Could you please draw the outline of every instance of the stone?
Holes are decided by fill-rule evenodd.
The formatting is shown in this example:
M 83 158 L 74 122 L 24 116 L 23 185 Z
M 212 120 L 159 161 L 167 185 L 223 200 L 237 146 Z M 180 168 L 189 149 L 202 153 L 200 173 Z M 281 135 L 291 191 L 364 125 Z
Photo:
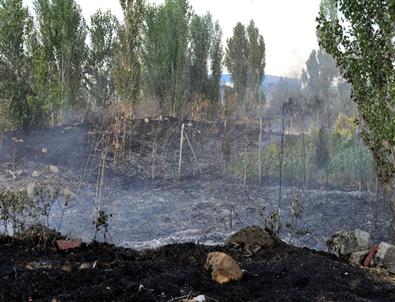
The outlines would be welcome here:
M 78 239 L 80 240 L 57 240 L 55 243 L 59 251 L 65 251 L 73 249 L 76 249 L 80 247 L 82 243 L 82 240 Z
M 43 149 L 41 150 L 43 154 L 47 154 L 48 153 L 48 149 L 44 147 L 45 148 L 41 148 Z
M 40 172 L 39 172 L 35 170 L 35 171 L 32 172 L 32 177 L 40 177 Z
M 82 263 L 79 268 L 79 270 L 84 270 L 93 268 L 91 267 L 93 266 L 89 263 Z
M 395 247 L 394 245 L 383 242 L 379 244 L 377 253 L 376 254 L 374 259 L 377 266 L 385 269 L 391 273 L 395 274 Z
M 49 165 L 48 168 L 48 170 L 50 173 L 57 174 L 59 173 L 59 168 L 57 166 L 53 165 Z
M 72 264 L 68 263 L 66 263 L 62 265 L 61 270 L 68 273 L 72 272 L 73 268 Z
M 75 199 L 77 195 L 69 189 L 68 188 L 64 188 L 63 193 L 64 198 L 69 201 L 73 200 Z
M 205 302 L 207 301 L 205 296 L 204 295 L 200 295 L 192 299 L 184 299 L 180 302 Z
M 265 248 L 271 247 L 276 244 L 277 238 L 272 234 L 269 231 L 265 230 L 258 226 L 250 226 L 240 230 L 229 238 L 226 243 L 229 245 L 240 245 L 244 247 L 249 247 L 255 249 L 258 247 Z
M 25 269 L 30 270 L 49 270 L 53 269 L 53 265 L 51 263 L 44 261 L 40 262 L 36 261 L 34 261 L 26 264 Z
M 243 273 L 238 263 L 231 257 L 224 253 L 220 252 L 213 252 L 208 255 L 205 266 L 205 270 L 211 270 L 211 274 L 213 281 L 218 282 L 216 283 L 223 284 L 228 283 L 234 281 L 239 281 L 243 278 Z
M 327 242 L 328 251 L 338 255 L 349 255 L 356 252 L 367 250 L 370 248 L 370 233 L 357 229 L 349 231 L 342 230 L 333 234 L 331 238 Z

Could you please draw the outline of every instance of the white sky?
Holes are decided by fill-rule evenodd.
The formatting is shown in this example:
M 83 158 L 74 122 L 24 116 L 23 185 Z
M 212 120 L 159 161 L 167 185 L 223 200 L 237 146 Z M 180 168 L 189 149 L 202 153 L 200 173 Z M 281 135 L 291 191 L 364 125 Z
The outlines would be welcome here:
M 239 21 L 247 24 L 251 18 L 254 20 L 264 38 L 266 45 L 266 60 L 267 64 L 265 74 L 284 76 L 286 75 L 291 76 L 299 75 L 312 49 L 318 47 L 315 32 L 316 25 L 315 21 L 318 11 L 320 0 L 189 0 L 195 12 L 201 14 L 210 11 L 214 19 L 218 19 L 224 33 L 224 40 L 232 35 L 233 28 Z M 89 21 L 91 15 L 99 8 L 103 10 L 110 9 L 118 18 L 122 18 L 122 11 L 118 0 L 75 0 L 80 4 L 86 20 Z M 150 2 L 160 3 L 165 2 L 162 0 L 151 0 Z M 31 4 L 32 0 L 24 0 L 25 3 Z

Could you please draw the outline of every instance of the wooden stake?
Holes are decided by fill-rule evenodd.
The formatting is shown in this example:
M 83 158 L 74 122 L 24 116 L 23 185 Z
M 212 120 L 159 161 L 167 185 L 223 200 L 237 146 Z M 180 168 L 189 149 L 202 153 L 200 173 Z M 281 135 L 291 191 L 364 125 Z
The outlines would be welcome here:
M 183 145 L 184 129 L 185 125 L 183 123 L 181 128 L 180 143 L 180 148 L 179 159 L 179 163 L 178 170 L 179 178 L 181 178 L 181 171 L 182 159 Z
M 197 162 L 197 158 L 191 143 L 188 136 L 186 131 L 184 131 L 184 135 L 187 140 L 188 143 L 193 155 L 196 162 Z
M 261 157 L 262 141 L 262 118 L 260 118 L 260 125 L 259 142 L 259 160 L 258 164 L 259 170 L 259 184 L 261 187 L 262 182 L 262 178 L 261 161 Z

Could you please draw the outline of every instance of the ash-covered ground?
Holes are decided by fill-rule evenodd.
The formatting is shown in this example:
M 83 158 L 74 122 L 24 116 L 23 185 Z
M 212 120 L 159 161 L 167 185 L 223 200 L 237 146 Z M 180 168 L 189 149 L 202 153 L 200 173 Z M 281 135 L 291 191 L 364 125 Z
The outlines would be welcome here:
M 13 188 L 26 187 L 30 184 L 42 182 L 56 184 L 75 193 L 76 197 L 66 211 L 62 212 L 62 202 L 54 203 L 50 211 L 49 226 L 73 237 L 79 237 L 88 242 L 93 239 L 95 232 L 94 222 L 99 193 L 101 206 L 109 215 L 109 241 L 117 245 L 140 249 L 173 243 L 190 242 L 205 244 L 221 243 L 233 232 L 247 225 L 263 225 L 270 222 L 268 218 L 278 207 L 279 187 L 265 181 L 261 187 L 252 180 L 244 186 L 243 181 L 222 172 L 228 161 L 224 143 L 228 132 L 233 132 L 234 152 L 233 161 L 240 157 L 243 150 L 256 147 L 257 128 L 236 127 L 225 130 L 223 125 L 211 124 L 188 124 L 186 129 L 198 161 L 196 161 L 190 148 L 184 146 L 182 177 L 178 179 L 180 121 L 169 119 L 163 121 L 141 121 L 128 132 L 133 143 L 127 146 L 127 159 L 119 163 L 115 154 L 109 153 L 104 162 L 104 173 L 100 174 L 100 132 L 88 125 L 76 125 L 26 131 L 20 130 L 1 134 L 0 166 L 0 186 Z M 281 239 L 294 244 L 325 251 L 325 243 L 332 233 L 338 230 L 359 228 L 371 232 L 376 241 L 389 240 L 391 214 L 383 199 L 377 204 L 373 193 L 345 190 L 341 188 L 322 189 L 314 185 L 304 191 L 289 185 L 293 182 L 286 182 L 282 192 L 281 219 Z M 292 226 L 291 205 L 296 195 L 305 210 Z M 59 171 L 48 170 L 48 165 L 55 165 Z M 102 188 L 98 194 L 98 182 Z

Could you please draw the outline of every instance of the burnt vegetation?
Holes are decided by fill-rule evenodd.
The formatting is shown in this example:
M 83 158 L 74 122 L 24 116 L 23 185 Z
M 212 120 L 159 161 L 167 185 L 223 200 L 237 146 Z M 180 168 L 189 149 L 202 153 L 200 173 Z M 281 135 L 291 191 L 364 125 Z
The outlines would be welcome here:
M 35 0 L 31 9 L 21 0 L 2 0 L 0 7 L 0 301 L 11 301 L 201 301 L 192 299 L 202 294 L 207 301 L 389 301 L 395 300 L 394 267 L 373 243 L 390 242 L 394 234 L 395 204 L 393 194 L 393 177 L 395 169 L 394 126 L 394 39 L 395 17 L 393 0 L 380 1 L 322 0 L 317 19 L 317 37 L 321 47 L 311 51 L 300 74 L 284 77 L 265 75 L 266 49 L 265 39 L 253 19 L 247 24 L 237 23 L 226 41 L 220 26 L 210 13 L 198 15 L 187 0 L 166 0 L 161 5 L 139 0 L 120 0 L 123 16 L 121 21 L 109 11 L 97 11 L 87 23 L 76 0 Z M 244 271 L 241 280 L 223 285 L 216 284 L 204 268 L 207 255 L 212 252 L 223 252 L 235 259 Z M 270 240 L 271 244 L 224 243 L 234 232 L 250 225 L 260 225 Z M 352 238 L 352 243 L 336 246 L 337 256 L 326 252 L 325 241 L 342 228 L 331 239 Z M 354 229 L 370 240 L 349 253 L 338 253 L 362 239 L 346 232 Z M 255 238 L 257 229 L 239 232 Z M 76 245 L 68 250 L 60 247 L 68 243 Z M 387 253 L 393 246 L 384 244 Z

